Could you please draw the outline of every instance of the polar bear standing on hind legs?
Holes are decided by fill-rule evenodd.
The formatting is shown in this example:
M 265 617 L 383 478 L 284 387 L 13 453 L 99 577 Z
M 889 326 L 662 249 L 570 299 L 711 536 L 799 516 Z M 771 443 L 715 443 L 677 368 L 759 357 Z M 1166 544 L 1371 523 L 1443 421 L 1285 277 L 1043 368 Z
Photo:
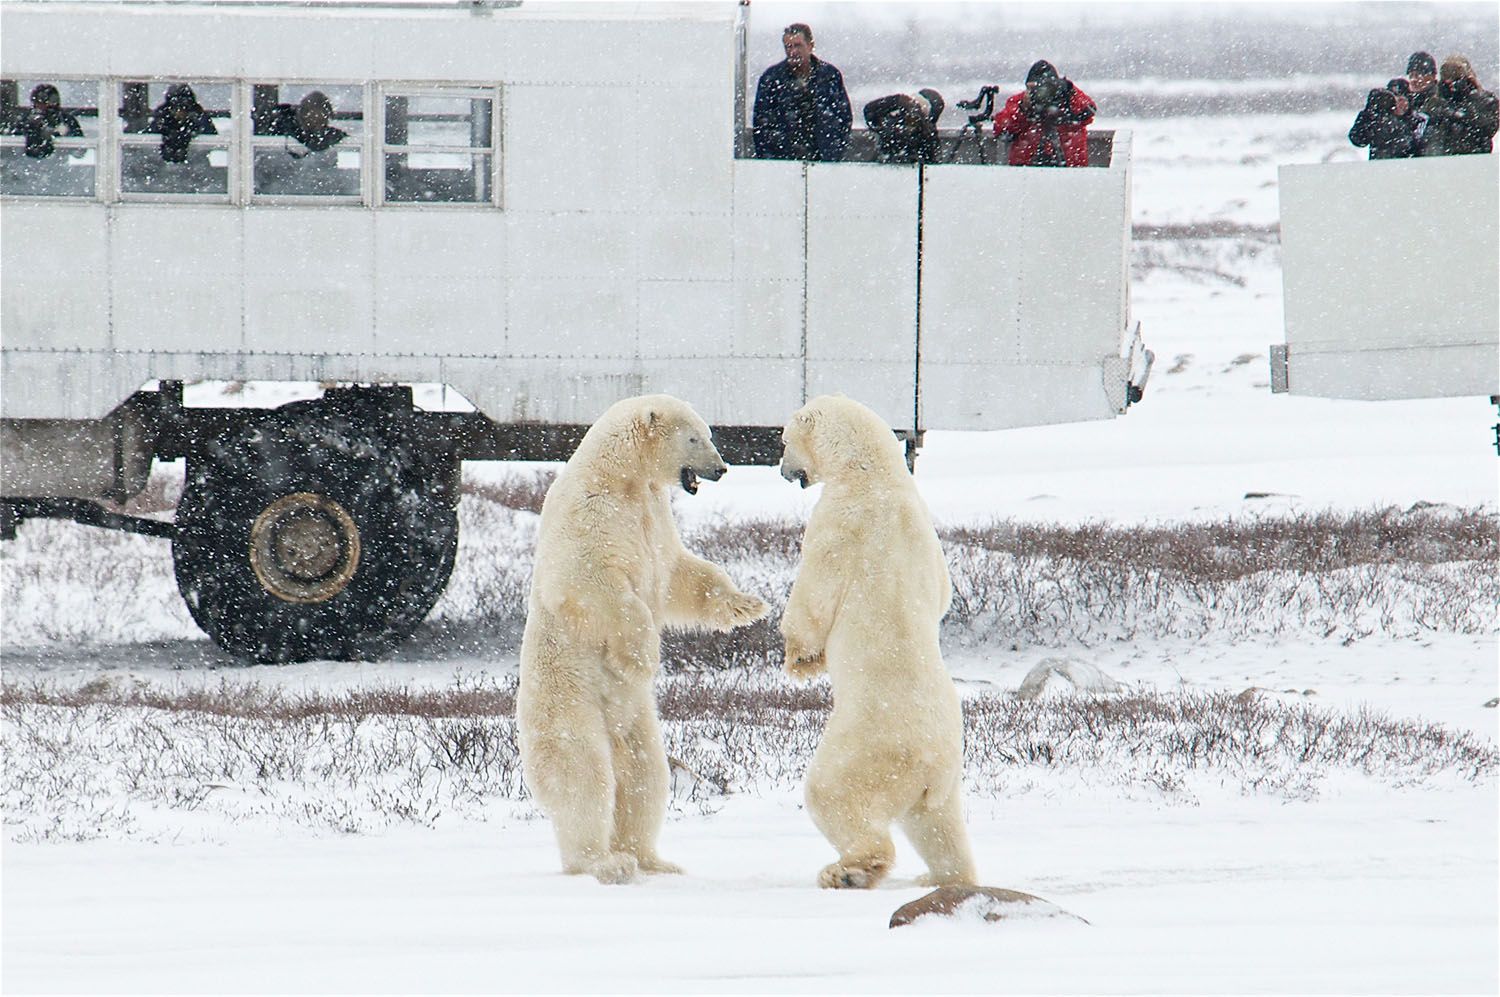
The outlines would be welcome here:
M 660 630 L 664 625 L 728 630 L 760 619 L 769 608 L 762 600 L 739 591 L 723 570 L 684 550 L 670 509 L 670 491 L 679 486 L 693 494 L 701 476 L 715 481 L 728 470 L 710 438 L 709 426 L 684 402 L 664 394 L 627 399 L 614 405 L 591 427 L 544 499 L 521 653 L 517 719 L 523 771 L 529 789 L 553 823 L 566 873 L 590 873 L 604 883 L 628 883 L 639 872 L 681 872 L 657 854 L 657 837 L 665 816 L 669 787 L 668 763 L 657 716 L 653 684 L 660 662 Z
M 827 888 L 871 888 L 882 880 L 895 858 L 889 827 L 898 823 L 928 867 L 927 886 L 970 885 L 976 880 L 962 804 L 962 719 L 959 698 L 940 656 L 939 622 L 951 603 L 951 585 L 946 563 L 928 513 L 905 463 L 903 448 L 888 425 L 870 409 L 844 396 L 821 396 L 794 413 L 784 432 L 783 476 L 807 486 L 821 482 L 825 487 L 804 532 L 801 564 L 781 622 L 788 673 L 807 680 L 826 670 L 833 686 L 833 711 L 808 771 L 805 801 L 817 827 L 837 850 L 840 858 L 820 871 L 819 884 Z

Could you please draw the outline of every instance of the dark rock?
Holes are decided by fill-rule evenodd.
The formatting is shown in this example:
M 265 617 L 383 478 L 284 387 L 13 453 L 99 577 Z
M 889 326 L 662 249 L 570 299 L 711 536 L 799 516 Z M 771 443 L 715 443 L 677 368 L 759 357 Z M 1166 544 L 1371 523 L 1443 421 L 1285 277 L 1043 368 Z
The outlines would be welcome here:
M 933 916 L 952 917 L 956 915 L 968 917 L 976 916 L 988 922 L 1062 917 L 1088 924 L 1086 920 L 1068 912 L 1041 898 L 1023 892 L 999 888 L 962 886 L 945 886 L 900 907 L 892 915 L 889 926 L 893 928 L 910 924 L 922 917 Z

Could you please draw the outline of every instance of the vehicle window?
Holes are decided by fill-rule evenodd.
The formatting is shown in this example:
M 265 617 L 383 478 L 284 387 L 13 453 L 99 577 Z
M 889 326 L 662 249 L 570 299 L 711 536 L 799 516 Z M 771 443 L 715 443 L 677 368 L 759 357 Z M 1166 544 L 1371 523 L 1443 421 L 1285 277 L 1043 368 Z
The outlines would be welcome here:
M 120 189 L 123 194 L 207 195 L 226 200 L 228 196 L 231 164 L 230 147 L 234 132 L 231 84 L 188 81 L 135 81 L 120 83 Z
M 387 202 L 432 202 L 481 203 L 494 201 L 493 176 L 495 129 L 493 94 L 453 91 L 387 93 L 384 100 L 384 140 L 383 144 L 385 196 Z
M 40 196 L 94 197 L 96 189 L 96 175 L 99 152 L 99 82 L 52 79 L 0 79 L 0 185 L 0 194 Z
M 360 199 L 363 133 L 363 87 L 355 85 L 291 84 L 253 84 L 251 106 L 253 194 L 258 197 L 336 197 L 356 200 Z

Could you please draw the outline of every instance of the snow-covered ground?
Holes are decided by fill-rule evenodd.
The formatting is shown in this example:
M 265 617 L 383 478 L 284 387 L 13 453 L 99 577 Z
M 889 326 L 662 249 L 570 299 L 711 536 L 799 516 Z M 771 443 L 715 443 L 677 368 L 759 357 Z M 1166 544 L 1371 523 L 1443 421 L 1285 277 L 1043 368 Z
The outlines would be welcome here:
M 1118 792 L 1108 771 L 1034 781 L 970 803 L 970 827 L 985 883 L 1040 894 L 1090 922 L 939 922 L 888 930 L 890 912 L 924 892 L 903 841 L 893 879 L 872 893 L 818 891 L 813 875 L 832 856 L 791 790 L 731 794 L 714 810 L 673 809 L 662 850 L 689 872 L 620 888 L 560 875 L 549 827 L 515 801 L 491 800 L 473 815 L 346 836 L 272 820 L 215 819 L 168 810 L 143 815 L 155 834 L 3 843 L 3 987 L 7 992 L 550 991 L 689 992 L 1493 992 L 1500 987 L 1496 778 L 1383 780 L 1337 770 L 1309 794 L 1261 793 L 1205 776 L 1185 795 Z M 1343 138 L 1350 114 L 1108 121 L 1135 130 L 1135 212 L 1140 225 L 1228 223 L 1246 235 L 1142 246 L 1132 305 L 1158 361 L 1143 404 L 1115 422 L 979 434 L 930 434 L 918 463 L 918 483 L 942 523 L 990 519 L 1126 525 L 1426 503 L 1499 508 L 1491 408 L 1484 398 L 1390 403 L 1329 402 L 1270 395 L 1265 352 L 1281 333 L 1276 245 L 1252 230 L 1275 223 L 1275 165 L 1358 157 Z M 1045 657 L 1074 658 L 1144 691 L 1267 689 L 1264 695 L 1348 714 L 1364 706 L 1497 741 L 1497 634 L 1411 637 L 1163 640 L 1062 648 L 950 649 L 950 666 L 967 694 L 1013 689 Z M 232 666 L 196 635 L 176 599 L 166 544 L 134 538 L 157 561 L 140 583 L 141 638 L 126 620 L 99 623 L 111 640 L 79 640 L 94 593 L 75 584 L 49 586 L 45 544 L 26 543 L 26 531 L 42 527 L 67 537 L 89 528 L 34 523 L 0 553 L 0 569 L 36 575 L 28 595 L 5 606 L 7 638 L 5 680 L 77 686 L 104 673 L 179 689 L 230 682 L 306 690 L 450 686 L 456 675 L 507 678 L 517 667 L 511 650 L 424 654 L 420 646 L 385 664 L 315 663 L 277 668 Z M 740 468 L 678 505 L 685 523 L 805 512 L 813 501 L 767 468 Z M 482 478 L 511 468 L 471 466 Z

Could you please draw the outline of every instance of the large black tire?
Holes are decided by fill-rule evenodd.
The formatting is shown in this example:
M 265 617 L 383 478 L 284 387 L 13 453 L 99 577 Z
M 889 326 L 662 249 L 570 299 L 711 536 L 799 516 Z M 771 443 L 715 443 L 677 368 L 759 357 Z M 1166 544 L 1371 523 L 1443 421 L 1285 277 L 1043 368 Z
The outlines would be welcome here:
M 376 660 L 404 641 L 428 614 L 445 587 L 456 556 L 458 530 L 454 460 L 425 460 L 397 421 L 375 408 L 312 401 L 290 404 L 248 424 L 189 463 L 183 495 L 177 510 L 173 556 L 178 587 L 196 623 L 224 650 L 268 664 L 318 659 Z

